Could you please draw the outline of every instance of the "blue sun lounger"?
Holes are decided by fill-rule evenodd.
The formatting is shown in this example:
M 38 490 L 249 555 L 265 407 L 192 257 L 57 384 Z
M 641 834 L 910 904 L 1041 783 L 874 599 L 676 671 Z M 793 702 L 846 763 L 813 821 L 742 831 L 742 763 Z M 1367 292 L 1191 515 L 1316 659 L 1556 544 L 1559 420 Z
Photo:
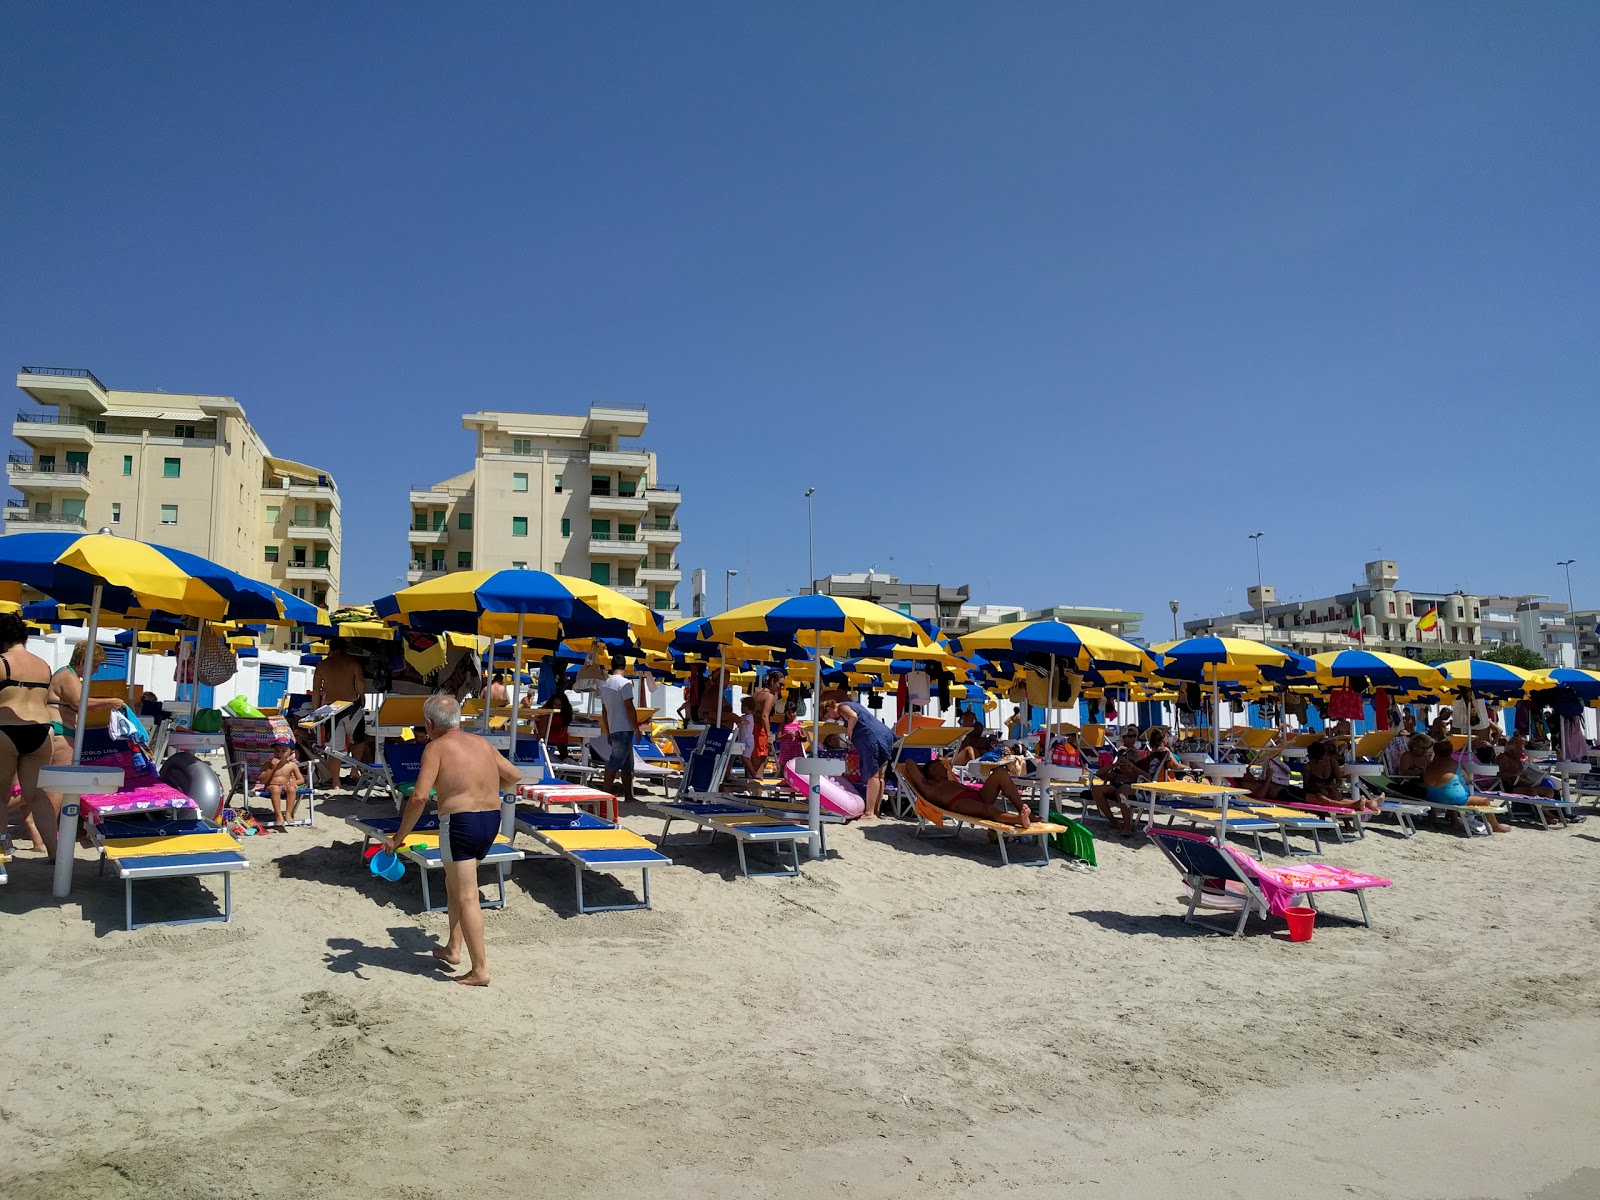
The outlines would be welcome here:
M 125 928 L 130 931 L 156 924 L 184 925 L 231 920 L 231 875 L 250 866 L 238 841 L 211 822 L 193 818 L 156 820 L 136 819 L 104 820 L 91 827 L 92 835 L 103 854 L 101 869 L 109 862 L 125 885 Z M 223 876 L 222 915 L 136 923 L 133 917 L 133 883 L 151 879 L 214 876 Z
M 608 911 L 627 911 L 651 908 L 649 870 L 673 865 L 672 861 L 639 835 L 588 813 L 553 813 L 529 806 L 518 806 L 514 829 L 527 833 L 553 854 L 536 856 L 564 860 L 573 864 L 578 911 L 585 914 Z M 617 870 L 642 870 L 641 898 L 638 902 L 609 905 L 585 905 L 583 872 L 592 871 L 614 874 Z
M 418 821 L 399 856 L 419 866 L 424 912 L 444 911 L 448 905 L 432 905 L 429 872 L 442 869 L 444 864 L 438 847 L 439 819 L 435 813 L 426 813 Z M 495 868 L 498 898 L 491 900 L 480 900 L 480 906 L 486 908 L 503 908 L 506 904 L 506 866 L 524 858 L 523 852 L 514 849 L 510 840 L 502 834 L 479 864 Z M 369 817 L 349 816 L 344 821 L 363 834 L 362 851 L 371 842 L 383 840 L 398 831 L 402 817 Z

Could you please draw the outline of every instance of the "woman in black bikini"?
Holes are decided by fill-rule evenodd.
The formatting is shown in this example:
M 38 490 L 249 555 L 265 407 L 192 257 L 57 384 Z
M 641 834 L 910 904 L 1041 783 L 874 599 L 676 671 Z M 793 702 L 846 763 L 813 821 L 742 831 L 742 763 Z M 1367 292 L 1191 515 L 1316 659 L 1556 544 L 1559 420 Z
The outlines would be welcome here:
M 57 814 L 48 797 L 38 787 L 39 770 L 50 763 L 53 752 L 51 714 L 45 699 L 51 675 L 47 662 L 26 650 L 27 627 L 17 614 L 0 613 L 0 796 L 5 796 L 8 810 L 15 805 L 23 811 L 23 827 L 35 846 L 54 858 Z M 12 799 L 13 784 L 20 784 L 20 798 Z

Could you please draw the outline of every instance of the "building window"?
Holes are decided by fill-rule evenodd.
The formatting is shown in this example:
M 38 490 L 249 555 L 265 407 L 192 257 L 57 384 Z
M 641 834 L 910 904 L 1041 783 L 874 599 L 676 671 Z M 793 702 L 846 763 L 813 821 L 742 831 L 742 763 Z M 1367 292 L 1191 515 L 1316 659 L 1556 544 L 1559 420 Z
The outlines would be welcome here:
M 426 560 L 424 553 L 419 550 L 414 553 L 413 563 L 413 567 L 420 570 L 425 568 Z
M 591 496 L 611 496 L 611 477 L 607 475 L 593 475 L 591 479 Z
M 567 518 L 561 518 L 561 537 L 570 537 L 571 531 L 571 521 Z
M 618 495 L 624 497 L 634 497 L 637 493 L 637 481 L 618 479 Z
M 654 561 L 655 569 L 660 570 L 670 570 L 672 566 L 670 553 L 661 552 L 657 552 Z
M 281 506 L 267 506 L 266 511 L 266 519 L 268 524 L 272 526 L 276 526 L 280 520 L 281 512 Z
M 35 518 L 48 520 L 51 512 L 49 501 L 36 501 L 34 505 L 34 514 Z
M 196 439 L 197 435 L 197 429 L 195 425 L 191 424 L 175 424 L 173 437 L 181 439 Z
M 107 424 L 105 420 L 97 420 L 91 419 L 87 423 L 89 429 L 96 434 L 104 434 L 107 429 Z
M 617 578 L 618 582 L 618 586 L 627 587 L 631 587 L 636 585 L 636 568 L 629 566 L 619 566 Z
M 513 569 L 526 569 L 527 565 L 526 561 L 513 561 L 512 566 Z
M 1389 615 L 1396 615 L 1396 605 L 1394 601 L 1390 599 L 1387 606 Z
M 458 515 L 457 528 L 462 531 L 470 531 L 472 528 L 472 513 L 469 511 L 459 511 Z
M 472 556 L 470 551 L 459 551 L 457 554 L 457 568 L 463 570 L 472 568 Z
M 665 516 L 657 516 L 655 519 L 655 528 L 658 530 L 669 530 L 673 527 L 670 518 Z
M 512 439 L 512 454 L 521 456 L 532 455 L 532 439 Z
M 178 506 L 174 504 L 164 504 L 160 506 L 160 523 L 163 525 L 176 525 L 178 522 Z
M 307 565 L 306 554 L 306 547 L 298 545 L 293 547 L 291 565 L 298 567 L 304 567 Z
M 271 564 L 276 564 L 279 560 L 279 547 L 275 545 L 268 545 L 264 547 L 264 562 Z
M 443 551 L 436 551 L 432 553 L 430 566 L 433 571 L 445 571 L 445 556 Z
M 633 524 L 623 523 L 619 523 L 618 528 L 618 541 L 633 542 L 637 537 L 637 526 Z
M 609 519 L 591 519 L 591 539 L 605 541 L 611 539 L 611 523 Z
M 176 457 L 166 457 L 163 461 L 163 478 L 179 478 L 181 474 L 181 460 Z
M 306 598 L 305 593 L 306 589 L 303 587 L 294 587 L 292 590 L 292 594 L 296 597 L 302 599 Z
M 1409 617 L 1413 615 L 1412 603 L 1408 601 L 1405 605 L 1405 615 Z
M 519 537 L 526 537 L 528 533 L 528 518 L 523 516 L 512 517 L 512 536 Z
M 666 610 L 671 608 L 671 592 L 668 590 L 657 590 L 654 594 L 654 607 L 658 609 Z
M 512 474 L 512 491 L 515 493 L 526 493 L 529 489 L 529 477 L 527 473 L 518 472 Z
M 588 449 L 592 452 L 603 452 L 608 449 L 608 445 L 604 442 L 588 442 Z
M 590 577 L 592 582 L 605 586 L 609 586 L 611 581 L 610 564 L 603 562 L 596 562 L 590 564 Z
M 1474 606 L 1472 611 L 1473 619 L 1478 621 L 1480 618 L 1480 610 L 1478 606 Z
M 111 519 L 113 523 L 120 523 L 121 517 L 121 502 L 113 502 L 111 506 Z
M 428 519 L 425 511 L 414 511 L 413 529 L 419 531 L 426 531 L 428 527 Z
M 563 475 L 558 473 L 554 475 L 554 492 L 560 495 L 563 491 Z
M 329 567 L 329 550 L 318 548 L 313 553 L 313 566 L 325 569 Z
M 131 476 L 133 465 L 133 459 L 132 455 L 124 455 L 122 461 L 122 476 Z
M 431 529 L 436 532 L 447 529 L 447 511 L 443 509 L 437 509 L 432 511 L 431 516 Z
M 1382 635 L 1385 640 L 1389 640 L 1391 636 L 1389 623 L 1384 623 L 1382 627 Z

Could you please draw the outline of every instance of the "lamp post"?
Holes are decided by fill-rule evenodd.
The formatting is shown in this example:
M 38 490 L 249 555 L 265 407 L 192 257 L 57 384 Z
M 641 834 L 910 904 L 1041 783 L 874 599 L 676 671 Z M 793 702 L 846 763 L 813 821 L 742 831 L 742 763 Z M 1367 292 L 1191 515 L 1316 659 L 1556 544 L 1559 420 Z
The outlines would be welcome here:
M 814 567 L 814 540 L 813 497 L 816 487 L 808 487 L 804 494 L 807 504 L 808 540 L 808 586 L 814 587 L 816 577 Z
M 1254 546 L 1258 578 L 1258 602 L 1259 618 L 1262 628 L 1262 641 L 1267 641 L 1265 614 L 1264 592 L 1260 553 L 1260 540 L 1265 534 L 1261 531 L 1248 535 Z
M 739 574 L 738 569 L 725 569 L 725 612 L 731 609 L 731 579 Z
M 1576 561 L 1575 557 L 1559 561 L 1556 565 L 1563 568 L 1566 580 L 1569 604 L 1568 623 L 1573 626 L 1574 640 L 1574 668 L 1581 664 L 1581 653 L 1579 647 L 1579 637 L 1575 614 L 1575 609 L 1570 574 L 1570 566 Z
M 1179 600 L 1173 599 L 1168 602 L 1172 617 L 1173 625 L 1173 632 L 1174 640 L 1179 640 L 1178 620 Z

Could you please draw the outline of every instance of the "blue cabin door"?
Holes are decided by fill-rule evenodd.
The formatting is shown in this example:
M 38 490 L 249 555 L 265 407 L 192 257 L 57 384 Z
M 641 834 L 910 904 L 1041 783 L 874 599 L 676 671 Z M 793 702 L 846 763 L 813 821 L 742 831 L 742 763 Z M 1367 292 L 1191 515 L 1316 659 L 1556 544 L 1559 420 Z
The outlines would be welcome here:
M 261 664 L 259 670 L 258 694 L 256 703 L 259 708 L 278 707 L 287 691 L 288 679 L 288 667 L 281 665 Z

